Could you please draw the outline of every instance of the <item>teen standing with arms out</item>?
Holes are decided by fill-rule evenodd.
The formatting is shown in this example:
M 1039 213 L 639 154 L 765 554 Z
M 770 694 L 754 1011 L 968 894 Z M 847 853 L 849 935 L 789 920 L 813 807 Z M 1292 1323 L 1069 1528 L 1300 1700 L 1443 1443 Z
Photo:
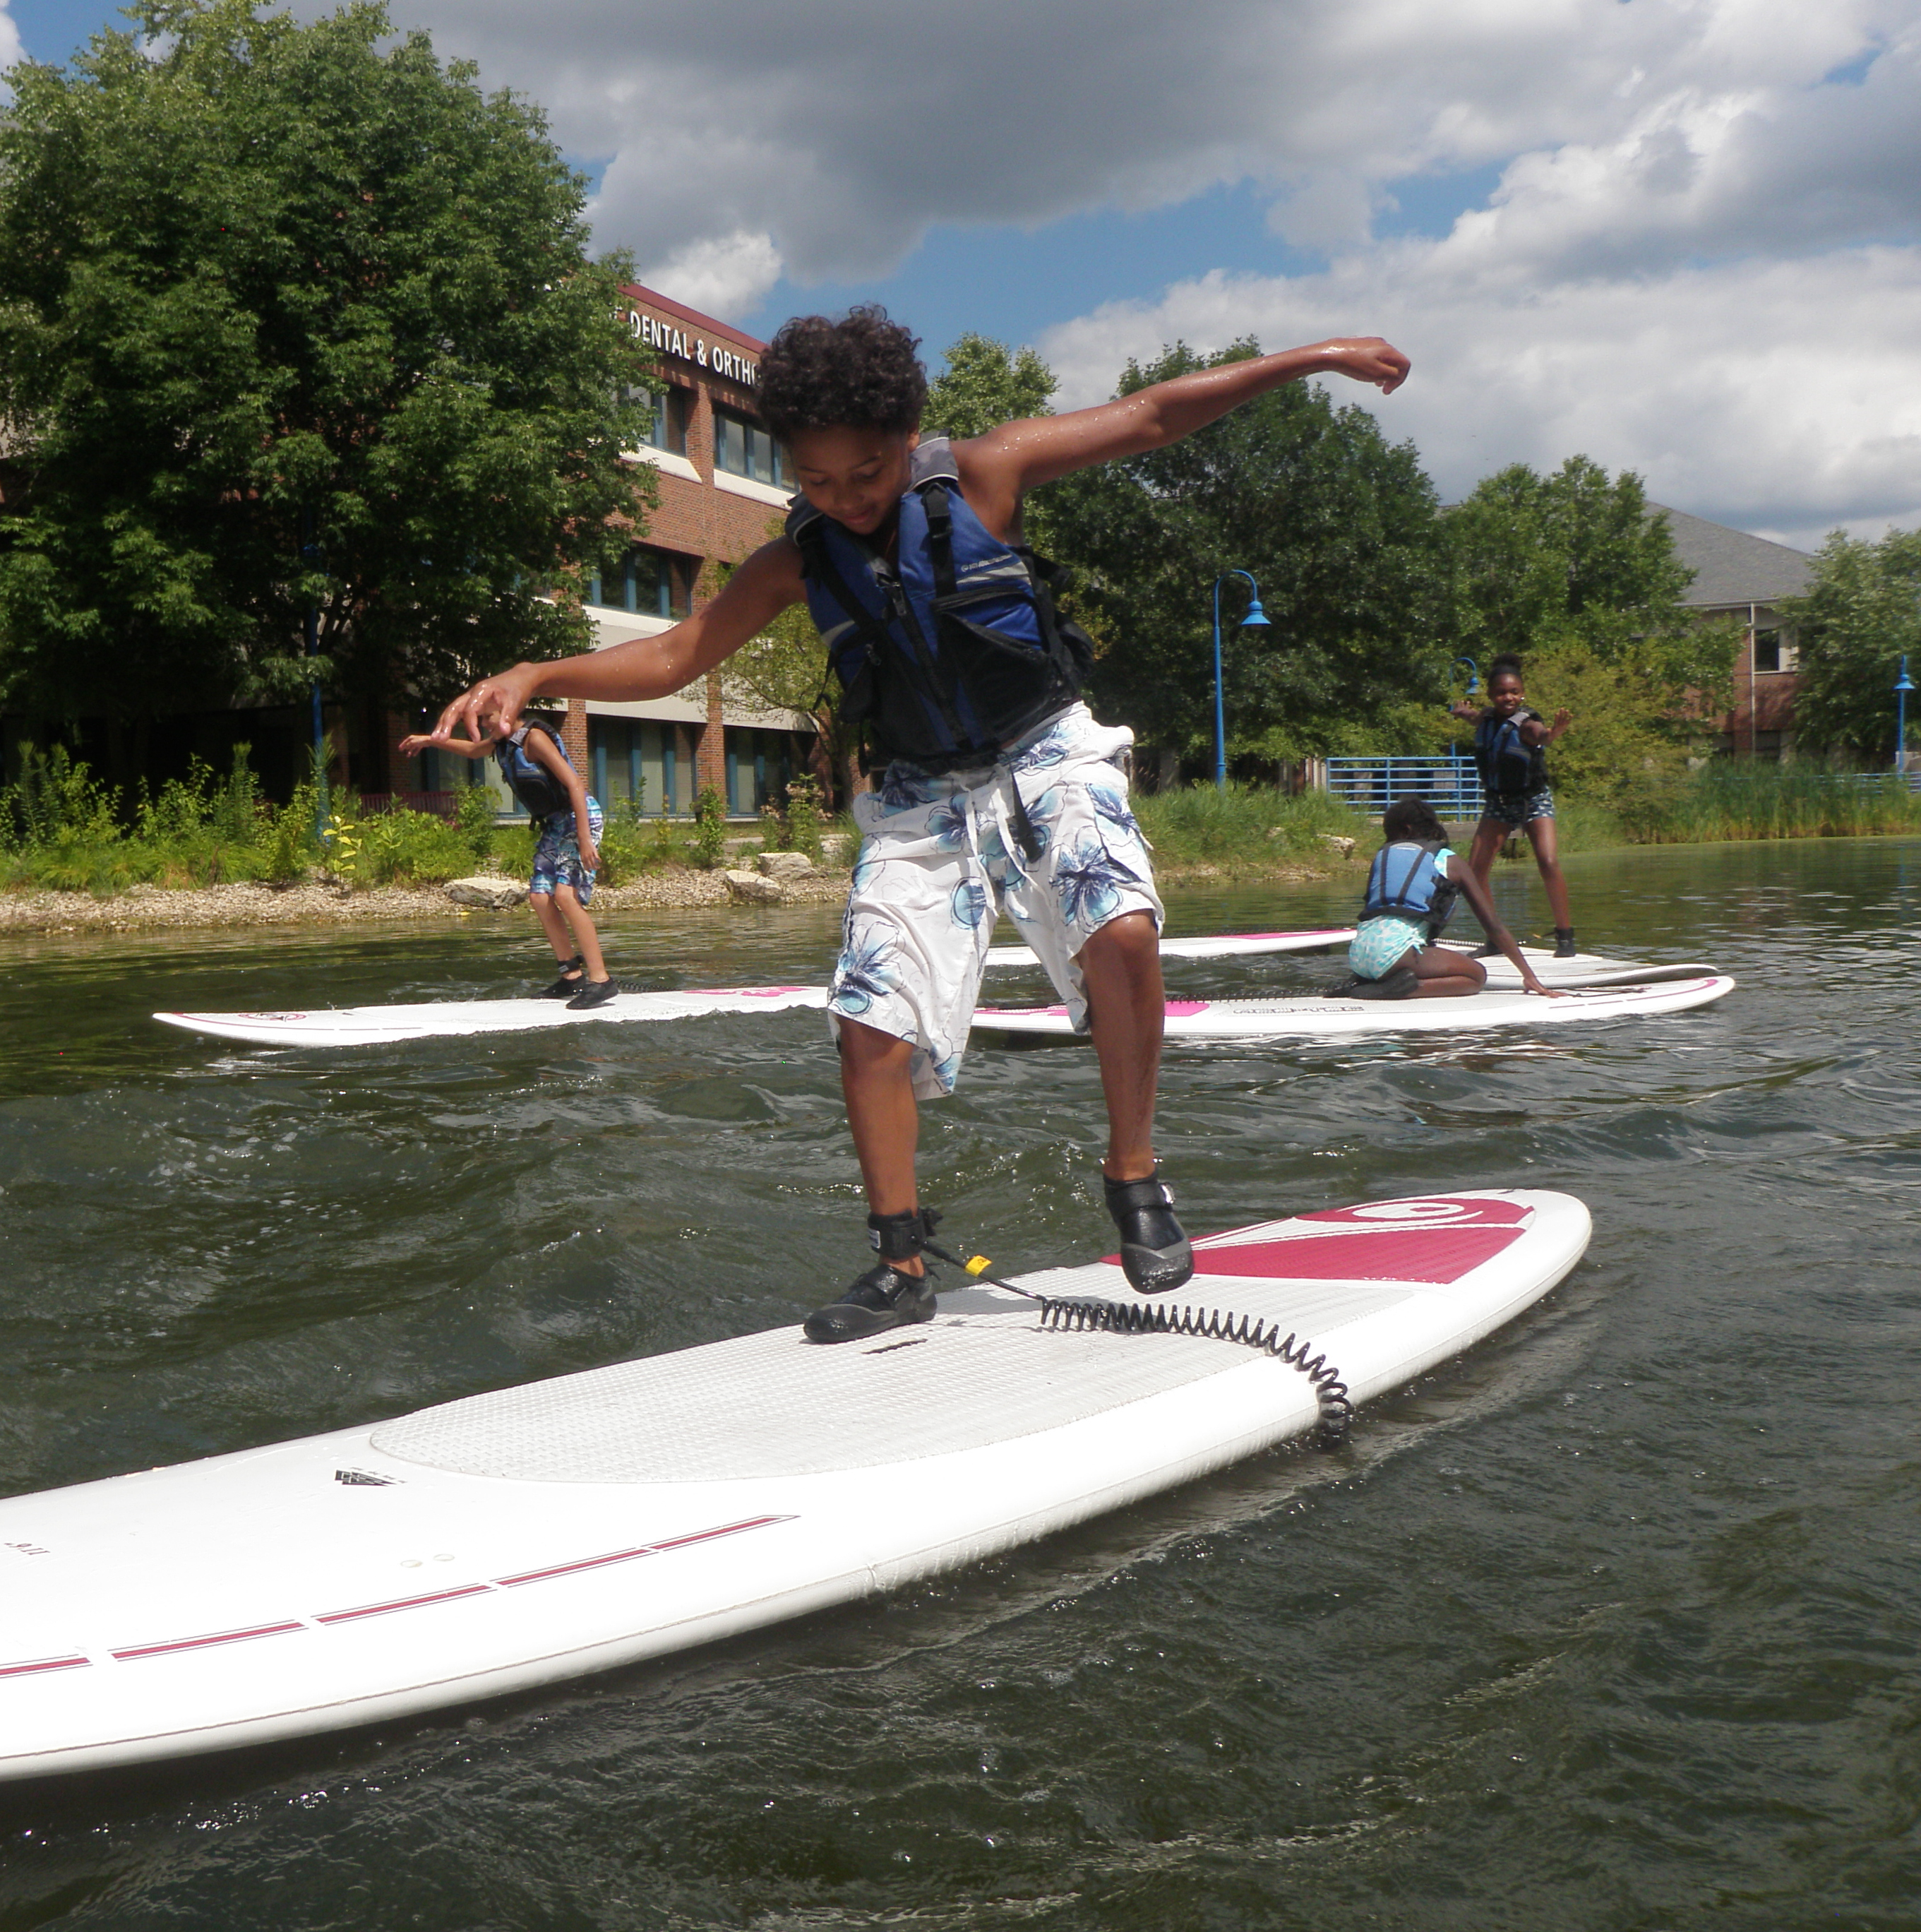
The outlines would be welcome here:
M 1157 942 L 1162 913 L 1120 765 L 1132 734 L 1098 725 L 1077 696 L 1086 662 L 1054 614 L 1045 573 L 1016 546 L 1023 493 L 1074 472 L 1171 444 L 1272 387 L 1318 373 L 1338 373 L 1392 392 L 1406 376 L 1407 359 L 1378 338 L 1335 340 L 1189 374 L 1089 410 L 1011 422 L 962 442 L 919 436 L 926 386 L 913 337 L 877 308 L 785 324 L 763 359 L 757 392 L 764 420 L 790 449 L 800 491 L 784 535 L 750 555 L 712 603 L 661 636 L 484 680 L 443 714 L 436 742 L 463 722 L 477 738 L 512 724 L 533 692 L 631 701 L 677 692 L 738 650 L 787 607 L 805 600 L 827 641 L 847 716 L 868 724 L 883 781 L 855 806 L 864 836 L 829 1004 L 878 1263 L 805 1324 L 813 1340 L 845 1341 L 933 1317 L 936 1300 L 921 1255 L 933 1226 L 915 1186 L 919 1101 L 953 1089 L 997 910 L 1007 911 L 1095 1046 L 1110 1126 L 1103 1185 L 1129 1282 L 1145 1294 L 1176 1288 L 1192 1274 L 1191 1252 L 1155 1163 L 1151 1131 L 1164 1004 Z
M 528 812 L 538 830 L 529 898 L 561 966 L 560 976 L 544 991 L 543 997 L 565 998 L 571 1010 L 589 1010 L 612 1000 L 619 989 L 607 971 L 593 922 L 588 911 L 598 863 L 598 840 L 603 826 L 602 808 L 586 790 L 553 727 L 542 720 L 515 724 L 497 740 L 416 734 L 402 740 L 398 749 L 409 757 L 431 746 L 475 760 L 495 755 L 506 784 Z
M 1524 829 L 1533 848 L 1554 922 L 1555 957 L 1576 956 L 1566 886 L 1558 860 L 1554 800 L 1545 762 L 1545 748 L 1566 731 L 1572 720 L 1566 709 L 1558 712 L 1551 725 L 1527 705 L 1519 658 L 1505 653 L 1493 660 L 1488 677 L 1489 705 L 1481 710 L 1465 702 L 1452 708 L 1455 716 L 1476 724 L 1475 754 L 1485 799 L 1469 856 L 1469 866 L 1484 888 L 1489 884 L 1494 859 L 1516 830 Z M 1482 950 L 1485 956 L 1500 950 L 1491 940 Z

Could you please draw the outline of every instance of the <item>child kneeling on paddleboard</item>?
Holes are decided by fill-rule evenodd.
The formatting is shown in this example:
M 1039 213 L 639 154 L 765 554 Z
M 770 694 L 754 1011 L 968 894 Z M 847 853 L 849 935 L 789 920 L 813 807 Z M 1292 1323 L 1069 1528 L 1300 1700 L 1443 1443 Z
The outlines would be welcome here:
M 1533 848 L 1554 922 L 1555 957 L 1577 956 L 1565 879 L 1559 865 L 1554 798 L 1546 764 L 1545 748 L 1567 730 L 1572 718 L 1564 708 L 1551 724 L 1526 704 L 1520 658 L 1505 653 L 1492 660 L 1488 680 L 1489 705 L 1479 711 L 1466 702 L 1453 708 L 1455 716 L 1476 724 L 1475 758 L 1484 792 L 1484 812 L 1477 825 L 1469 858 L 1469 867 L 1484 886 L 1489 883 L 1494 859 L 1517 830 L 1524 830 Z M 1497 950 L 1491 944 L 1481 950 L 1484 957 Z
M 1363 908 L 1347 959 L 1356 984 L 1343 989 L 1350 997 L 1377 999 L 1456 997 L 1478 992 L 1485 983 L 1485 971 L 1478 958 L 1434 943 L 1454 911 L 1458 896 L 1464 896 L 1488 935 L 1488 952 L 1502 953 L 1516 966 L 1526 992 L 1555 998 L 1537 977 L 1495 912 L 1485 886 L 1461 858 L 1448 850 L 1446 830 L 1425 798 L 1410 795 L 1395 801 L 1383 816 L 1385 842 L 1371 863 Z
M 879 788 L 854 802 L 863 837 L 829 1003 L 877 1263 L 805 1324 L 810 1340 L 839 1342 L 933 1318 L 936 1298 L 924 1262 L 935 1217 L 919 1204 L 915 1170 L 919 1101 L 953 1090 L 997 914 L 1004 910 L 1039 957 L 1098 1057 L 1109 1126 L 1102 1186 L 1128 1280 L 1142 1294 L 1176 1288 L 1193 1273 L 1192 1252 L 1156 1165 L 1151 1130 L 1164 1006 L 1157 940 L 1162 914 L 1145 844 L 1128 806 L 1124 763 L 1132 734 L 1097 723 L 1079 698 L 1092 647 L 1054 609 L 1052 567 L 1023 547 L 1019 530 L 1022 494 L 1074 472 L 1168 446 L 1272 388 L 1316 374 L 1337 373 L 1392 392 L 1407 374 L 1407 358 L 1378 338 L 1337 340 L 1199 370 L 1082 411 L 1012 422 L 964 440 L 919 434 L 927 387 L 914 337 L 877 307 L 790 320 L 763 356 L 755 394 L 765 424 L 790 448 L 799 490 L 782 536 L 750 555 L 712 602 L 664 634 L 484 680 L 445 712 L 435 734 L 509 728 L 535 691 L 595 699 L 647 700 L 680 691 L 761 633 L 784 608 L 805 602 L 825 638 L 845 721 L 865 730 Z
M 409 757 L 424 748 L 447 749 L 471 760 L 495 756 L 505 781 L 534 820 L 537 842 L 529 892 L 530 902 L 560 964 L 560 976 L 542 992 L 542 997 L 565 998 L 570 1010 L 589 1010 L 610 1002 L 619 989 L 607 970 L 589 906 L 598 866 L 598 841 L 604 825 L 602 810 L 568 759 L 558 733 L 545 719 L 529 719 L 493 739 L 413 735 L 402 740 L 398 749 Z

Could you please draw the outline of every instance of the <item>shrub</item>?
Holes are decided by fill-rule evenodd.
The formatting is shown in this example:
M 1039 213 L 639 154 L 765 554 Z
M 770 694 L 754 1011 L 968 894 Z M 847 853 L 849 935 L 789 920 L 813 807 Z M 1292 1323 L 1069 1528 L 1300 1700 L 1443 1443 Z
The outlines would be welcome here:
M 793 780 L 787 788 L 789 802 L 785 826 L 787 848 L 805 854 L 811 861 L 819 864 L 822 856 L 823 816 L 818 782 L 810 775 Z
M 724 796 L 717 788 L 710 786 L 701 788 L 695 802 L 696 829 L 693 845 L 697 864 L 709 872 L 719 868 L 724 859 L 726 832 L 726 806 Z
M 459 835 L 466 843 L 476 862 L 484 862 L 491 854 L 495 828 L 495 804 L 491 789 L 483 784 L 468 786 L 460 792 L 457 804 L 455 825 Z

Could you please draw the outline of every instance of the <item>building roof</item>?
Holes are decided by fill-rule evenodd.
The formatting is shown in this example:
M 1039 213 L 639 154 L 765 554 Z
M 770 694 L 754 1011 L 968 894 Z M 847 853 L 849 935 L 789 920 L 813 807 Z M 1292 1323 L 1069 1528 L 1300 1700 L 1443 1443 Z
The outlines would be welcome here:
M 1665 506 L 1650 503 L 1649 514 L 1665 515 L 1677 557 L 1696 574 L 1681 602 L 1690 607 L 1712 608 L 1750 604 L 1772 604 L 1781 598 L 1806 594 L 1810 586 L 1813 560 L 1807 553 Z

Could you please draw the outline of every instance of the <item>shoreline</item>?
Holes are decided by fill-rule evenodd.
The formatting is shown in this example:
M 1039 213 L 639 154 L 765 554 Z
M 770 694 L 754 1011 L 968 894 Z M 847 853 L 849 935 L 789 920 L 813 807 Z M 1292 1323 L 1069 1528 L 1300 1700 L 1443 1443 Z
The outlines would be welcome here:
M 470 919 L 527 914 L 524 904 L 497 914 L 452 902 L 442 886 L 380 886 L 353 891 L 311 882 L 283 887 L 247 880 L 206 886 L 170 888 L 141 884 L 108 896 L 40 889 L 0 892 L 0 936 L 187 929 L 346 926 L 401 922 L 451 923 Z M 732 896 L 721 873 L 675 868 L 595 890 L 591 909 L 596 914 L 727 906 L 753 913 L 787 906 L 838 904 L 849 890 L 850 874 L 836 868 L 783 882 L 784 897 L 776 905 L 745 904 Z M 1168 887 L 1221 883 L 1311 884 L 1338 877 L 1350 866 L 1338 862 L 1324 866 L 1287 863 L 1254 872 L 1206 864 L 1170 866 L 1157 873 L 1157 883 Z

